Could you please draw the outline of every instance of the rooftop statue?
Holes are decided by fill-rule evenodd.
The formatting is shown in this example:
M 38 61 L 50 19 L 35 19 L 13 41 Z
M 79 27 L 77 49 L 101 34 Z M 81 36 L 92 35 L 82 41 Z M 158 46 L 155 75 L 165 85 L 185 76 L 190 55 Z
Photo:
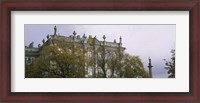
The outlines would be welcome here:
M 54 30 L 54 35 L 58 34 L 57 33 L 57 27 L 55 25 Z
M 34 42 L 31 42 L 28 47 L 33 48 Z

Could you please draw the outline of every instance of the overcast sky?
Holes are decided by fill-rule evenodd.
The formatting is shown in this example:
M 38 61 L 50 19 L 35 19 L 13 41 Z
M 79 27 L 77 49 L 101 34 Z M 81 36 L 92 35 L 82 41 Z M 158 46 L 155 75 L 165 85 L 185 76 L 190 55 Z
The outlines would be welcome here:
M 164 59 L 170 60 L 171 55 L 170 51 L 172 50 L 170 49 L 175 49 L 176 38 L 176 25 L 67 25 L 53 24 L 44 25 L 26 24 L 25 27 L 25 44 L 26 46 L 30 44 L 33 41 L 36 48 L 38 44 L 42 44 L 42 41 L 43 37 L 46 41 L 46 36 L 49 34 L 53 34 L 54 32 L 54 26 L 56 25 L 57 27 L 57 31 L 60 35 L 67 36 L 71 35 L 74 30 L 76 31 L 78 35 L 82 36 L 85 32 L 86 36 L 92 35 L 93 38 L 96 34 L 97 39 L 102 40 L 103 40 L 103 35 L 107 36 L 106 37 L 106 41 L 108 41 L 113 42 L 115 38 L 118 43 L 120 35 L 122 38 L 122 45 L 126 48 L 125 52 L 130 53 L 128 54 L 139 56 L 141 59 L 143 63 L 146 70 L 147 70 L 148 60 L 149 56 L 152 60 L 153 69 L 152 67 L 153 78 L 163 78 L 168 77 L 167 70 L 164 69 L 165 65 Z

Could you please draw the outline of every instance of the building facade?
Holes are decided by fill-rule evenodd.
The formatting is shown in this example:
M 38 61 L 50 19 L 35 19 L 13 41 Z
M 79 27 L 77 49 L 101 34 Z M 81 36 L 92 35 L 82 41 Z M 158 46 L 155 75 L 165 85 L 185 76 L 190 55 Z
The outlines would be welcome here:
M 103 39 L 103 41 L 98 40 L 95 35 L 95 37 L 89 36 L 88 38 L 84 33 L 82 36 L 78 35 L 77 34 L 75 31 L 69 36 L 63 36 L 57 33 L 57 29 L 55 25 L 54 29 L 54 33 L 52 34 L 48 34 L 46 37 L 46 41 L 44 38 L 42 41 L 43 44 L 39 44 L 38 47 L 34 47 L 34 42 L 31 43 L 27 46 L 25 46 L 25 65 L 31 65 L 34 61 L 40 54 L 39 53 L 44 45 L 47 46 L 57 45 L 61 42 L 57 42 L 56 39 L 61 39 L 65 42 L 64 43 L 72 44 L 74 48 L 80 48 L 83 53 L 87 59 L 85 60 L 89 60 L 92 61 L 92 64 L 88 65 L 85 63 L 84 67 L 85 69 L 85 77 L 97 77 L 97 73 L 98 74 L 101 72 L 106 72 L 108 75 L 105 76 L 108 77 L 111 75 L 111 70 L 109 69 L 106 71 L 102 71 L 102 68 L 109 68 L 106 62 L 103 64 L 103 67 L 101 65 L 101 69 L 99 66 L 99 58 L 102 58 L 102 61 L 106 61 L 104 60 L 109 58 L 106 58 L 111 55 L 119 60 L 123 54 L 125 49 L 126 48 L 122 46 L 122 39 L 120 36 L 118 44 L 115 39 L 113 42 L 110 42 L 106 41 L 106 37 L 104 34 Z M 113 77 L 117 77 L 116 73 L 114 73 L 113 72 Z M 113 55 L 114 53 L 115 51 L 115 55 Z M 110 53 L 110 54 L 108 53 L 109 51 Z M 72 51 L 73 53 L 73 48 Z M 85 61 L 84 62 L 88 62 L 86 61 Z M 101 53 L 100 51 L 101 49 Z

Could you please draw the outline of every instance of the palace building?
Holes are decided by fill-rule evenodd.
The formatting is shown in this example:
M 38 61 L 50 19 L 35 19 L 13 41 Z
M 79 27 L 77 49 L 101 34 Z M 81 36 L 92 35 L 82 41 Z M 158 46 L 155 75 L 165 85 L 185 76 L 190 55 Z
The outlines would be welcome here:
M 57 33 L 57 28 L 55 25 L 54 29 L 54 33 L 52 34 L 48 34 L 46 37 L 46 41 L 44 38 L 42 41 L 43 44 L 40 44 L 36 47 L 34 47 L 34 42 L 30 43 L 28 46 L 25 46 L 25 64 L 26 66 L 31 65 L 34 61 L 39 55 L 39 53 L 42 47 L 45 45 L 49 46 L 54 45 L 54 46 L 60 43 L 55 40 L 56 39 L 60 38 L 64 40 L 64 42 L 72 44 L 75 46 L 78 45 L 77 47 L 79 47 L 82 51 L 87 59 L 87 60 L 91 60 L 92 58 L 92 65 L 87 66 L 86 64 L 85 67 L 85 77 L 97 77 L 97 74 L 102 71 L 98 65 L 98 60 L 97 60 L 100 54 L 98 54 L 98 48 L 103 48 L 103 50 L 104 54 L 105 54 L 105 51 L 108 50 L 111 52 L 117 52 L 117 55 L 114 55 L 118 57 L 118 58 L 122 58 L 119 56 L 122 56 L 124 52 L 125 48 L 125 47 L 122 46 L 122 39 L 120 36 L 119 41 L 117 43 L 115 39 L 113 42 L 106 41 L 106 37 L 104 34 L 103 39 L 103 41 L 98 40 L 98 38 L 90 36 L 88 38 L 84 33 L 82 36 L 78 35 L 77 34 L 75 31 L 69 36 L 63 36 Z M 109 70 L 105 71 L 109 74 L 112 72 Z M 103 68 L 108 68 L 108 67 L 105 63 L 105 67 Z M 114 74 L 114 76 L 117 76 L 115 73 Z M 106 55 L 103 57 L 106 58 Z M 108 78 L 108 75 L 107 76 Z

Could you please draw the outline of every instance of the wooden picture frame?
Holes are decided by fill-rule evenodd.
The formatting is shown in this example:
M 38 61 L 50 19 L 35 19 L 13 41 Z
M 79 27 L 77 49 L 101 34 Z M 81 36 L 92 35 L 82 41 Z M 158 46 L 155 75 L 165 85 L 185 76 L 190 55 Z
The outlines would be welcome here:
M 0 68 L 0 93 L 1 95 L 0 102 L 82 102 L 125 102 L 148 103 L 154 103 L 158 102 L 165 103 L 171 102 L 182 103 L 200 103 L 200 81 L 199 58 L 199 38 L 200 30 L 199 32 L 200 25 L 199 21 L 200 15 L 199 10 L 200 0 L 114 0 L 83 0 L 85 1 L 77 0 L 2 0 L 1 3 L 1 17 L 0 38 L 1 44 L 0 55 L 1 59 Z M 190 33 L 189 31 L 190 39 L 190 49 L 189 47 L 190 56 L 189 60 L 190 66 L 190 70 L 189 85 L 190 89 L 189 92 L 127 92 L 65 92 L 11 92 L 11 55 L 11 35 L 11 11 L 189 11 L 190 16 L 189 25 Z

